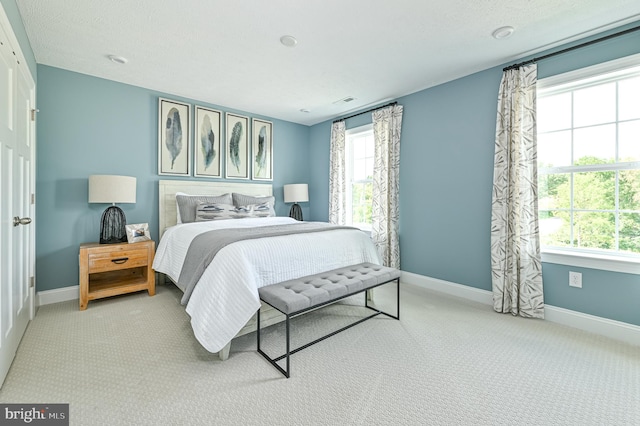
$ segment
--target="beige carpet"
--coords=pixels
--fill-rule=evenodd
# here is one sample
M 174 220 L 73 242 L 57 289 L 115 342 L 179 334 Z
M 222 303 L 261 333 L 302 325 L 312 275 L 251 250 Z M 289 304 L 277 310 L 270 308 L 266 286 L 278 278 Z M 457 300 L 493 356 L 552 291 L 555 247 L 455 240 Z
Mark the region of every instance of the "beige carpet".
M 179 304 L 180 292 L 172 286 L 159 286 L 157 296 L 150 297 L 143 293 L 90 302 L 87 311 L 80 312 L 75 301 L 41 307 L 27 331 L 0 394 L 0 402 L 45 403 L 70 403 L 71 425 L 151 424 L 156 425 L 453 425 L 640 425 L 640 348 L 552 323 L 497 314 L 489 307 L 408 286 L 403 287 L 401 321 L 377 317 L 292 356 L 292 378 L 286 379 L 255 352 L 255 333 L 234 340 L 229 360 L 222 362 L 204 350 L 193 338 L 188 316 Z M 334 306 L 305 316 L 293 322 L 296 345 L 362 315 L 363 307 Z M 281 345 L 282 327 L 274 326 L 265 336 L 268 349 L 275 355 Z M 376 301 L 393 300 L 391 291 L 378 291 Z

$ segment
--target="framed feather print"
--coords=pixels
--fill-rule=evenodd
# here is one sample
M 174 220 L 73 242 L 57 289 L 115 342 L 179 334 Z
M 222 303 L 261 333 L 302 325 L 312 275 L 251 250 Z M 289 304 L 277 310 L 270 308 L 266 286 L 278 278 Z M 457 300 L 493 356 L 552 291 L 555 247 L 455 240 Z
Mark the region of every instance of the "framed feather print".
M 194 176 L 203 177 L 210 177 L 221 178 L 221 153 L 220 149 L 221 127 L 221 122 L 222 112 L 198 106 L 195 106 L 195 130 L 194 145 L 195 161 Z
M 226 154 L 225 177 L 235 179 L 249 179 L 249 166 L 248 125 L 249 121 L 248 117 L 226 112 L 226 121 L 225 125 L 226 133 L 226 145 L 225 150 Z
M 273 132 L 272 130 L 273 126 L 272 122 L 262 120 L 253 118 L 252 123 L 252 139 L 251 143 L 252 159 L 252 179 L 257 180 L 273 180 Z
M 190 105 L 185 103 L 159 98 L 158 147 L 158 174 L 162 175 L 189 176 L 191 171 L 190 134 L 190 127 L 191 123 L 190 112 Z

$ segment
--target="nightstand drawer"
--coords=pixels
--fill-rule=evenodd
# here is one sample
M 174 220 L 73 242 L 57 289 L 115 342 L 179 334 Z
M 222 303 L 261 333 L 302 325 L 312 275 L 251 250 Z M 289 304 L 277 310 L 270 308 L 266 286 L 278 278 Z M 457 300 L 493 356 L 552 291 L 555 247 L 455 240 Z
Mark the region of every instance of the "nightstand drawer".
M 147 248 L 138 248 L 140 249 L 122 250 L 107 252 L 90 253 L 88 256 L 88 273 L 95 273 L 146 266 L 148 262 L 148 252 Z

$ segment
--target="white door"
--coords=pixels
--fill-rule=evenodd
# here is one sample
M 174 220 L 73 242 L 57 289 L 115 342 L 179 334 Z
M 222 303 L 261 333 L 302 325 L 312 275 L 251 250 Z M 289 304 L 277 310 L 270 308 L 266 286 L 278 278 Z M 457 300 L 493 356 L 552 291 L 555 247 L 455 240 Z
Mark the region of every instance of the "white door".
M 17 43 L 3 11 L 0 9 L 0 66 L 0 333 L 0 387 L 3 382 L 15 355 L 19 343 L 34 312 L 34 289 L 31 285 L 33 282 L 35 257 L 34 252 L 35 232 L 33 221 L 35 210 L 33 200 L 34 194 L 35 140 L 34 111 L 35 85 L 21 53 L 13 48 Z

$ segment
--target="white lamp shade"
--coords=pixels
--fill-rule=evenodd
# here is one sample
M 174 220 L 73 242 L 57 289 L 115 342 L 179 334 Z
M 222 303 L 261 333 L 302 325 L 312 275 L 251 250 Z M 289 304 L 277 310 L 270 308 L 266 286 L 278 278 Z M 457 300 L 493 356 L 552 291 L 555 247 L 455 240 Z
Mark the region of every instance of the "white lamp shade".
M 309 202 L 308 193 L 308 184 L 289 184 L 284 186 L 284 202 L 288 203 Z
M 91 175 L 89 178 L 89 203 L 136 203 L 136 177 L 112 175 Z

